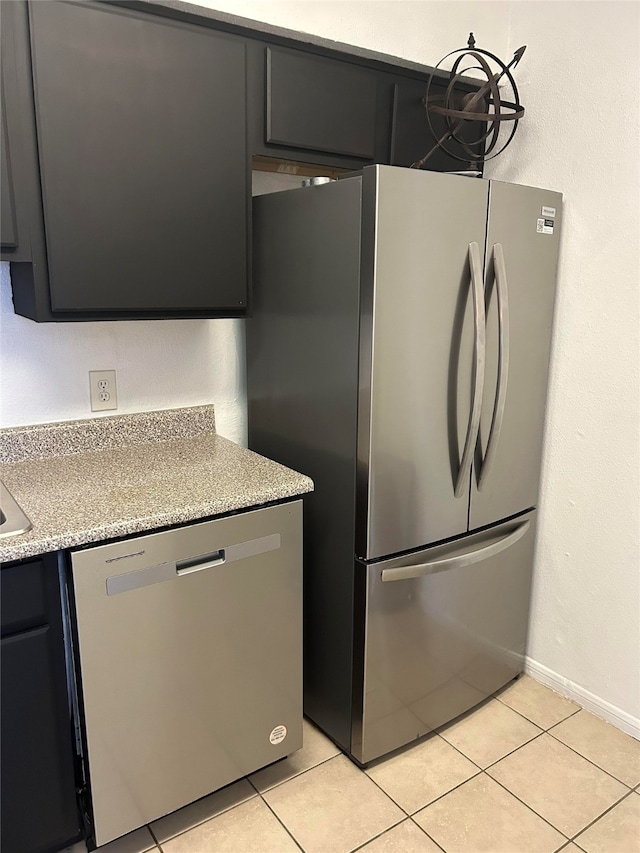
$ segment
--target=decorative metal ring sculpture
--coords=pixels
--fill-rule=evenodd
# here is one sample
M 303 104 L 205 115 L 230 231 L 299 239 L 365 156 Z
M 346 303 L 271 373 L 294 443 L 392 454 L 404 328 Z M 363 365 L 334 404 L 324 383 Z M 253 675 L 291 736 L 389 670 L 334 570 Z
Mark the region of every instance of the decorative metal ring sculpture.
M 423 168 L 426 161 L 439 149 L 454 158 L 469 164 L 473 168 L 480 162 L 491 159 L 503 151 L 512 140 L 525 109 L 519 102 L 519 94 L 510 69 L 515 68 L 526 50 L 526 45 L 516 50 L 510 63 L 506 65 L 496 56 L 488 51 L 476 48 L 474 36 L 470 33 L 467 47 L 452 51 L 441 59 L 430 76 L 423 101 L 426 111 L 428 124 L 436 143 L 421 160 L 413 163 L 411 168 Z M 444 96 L 431 95 L 431 89 L 434 78 L 443 62 L 459 53 L 448 75 L 448 83 Z M 486 79 L 477 91 L 460 96 L 454 89 L 471 69 L 481 71 Z M 462 133 L 468 121 L 486 123 L 486 132 L 472 142 L 464 139 Z M 444 117 L 446 125 L 446 132 L 438 139 L 431 120 L 432 114 Z M 512 90 L 512 100 L 506 100 L 501 97 L 498 85 L 505 77 Z M 513 123 L 506 141 L 496 150 L 499 140 L 500 131 L 505 121 Z M 448 140 L 453 140 L 464 152 L 463 156 L 445 145 Z M 477 64 L 461 67 L 465 57 L 471 57 Z M 497 64 L 499 70 L 493 71 L 485 56 Z

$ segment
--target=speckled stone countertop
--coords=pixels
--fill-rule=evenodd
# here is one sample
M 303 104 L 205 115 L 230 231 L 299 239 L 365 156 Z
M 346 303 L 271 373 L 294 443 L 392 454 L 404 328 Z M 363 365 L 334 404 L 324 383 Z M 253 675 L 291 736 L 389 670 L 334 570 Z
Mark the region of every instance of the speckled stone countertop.
M 119 537 L 261 505 L 309 492 L 314 488 L 311 479 L 237 445 L 216 434 L 213 406 L 198 407 L 13 428 L 0 430 L 0 477 L 34 527 L 25 534 L 0 539 L 0 560 L 6 561 Z

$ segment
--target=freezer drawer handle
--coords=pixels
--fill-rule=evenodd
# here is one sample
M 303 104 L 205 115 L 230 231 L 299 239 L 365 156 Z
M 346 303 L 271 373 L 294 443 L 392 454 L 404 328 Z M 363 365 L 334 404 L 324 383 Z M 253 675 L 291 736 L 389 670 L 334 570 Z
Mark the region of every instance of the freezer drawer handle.
M 514 544 L 522 538 L 530 527 L 530 521 L 526 520 L 508 535 L 485 547 L 465 554 L 415 565 L 401 566 L 382 570 L 381 579 L 384 582 L 412 579 L 453 569 L 465 567 L 485 560 L 496 555 Z
M 499 335 L 499 354 L 497 387 L 486 453 L 481 465 L 478 483 L 479 492 L 486 481 L 496 455 L 496 450 L 503 420 L 506 398 L 509 364 L 509 321 L 507 277 L 503 249 L 501 243 L 496 243 L 493 248 L 494 268 L 498 313 Z
M 474 367 L 473 394 L 468 426 L 464 448 L 453 495 L 458 498 L 467 492 L 467 484 L 480 424 L 485 368 L 485 310 L 483 286 L 482 266 L 478 242 L 470 242 L 468 252 L 473 298 L 475 340 L 474 345 Z

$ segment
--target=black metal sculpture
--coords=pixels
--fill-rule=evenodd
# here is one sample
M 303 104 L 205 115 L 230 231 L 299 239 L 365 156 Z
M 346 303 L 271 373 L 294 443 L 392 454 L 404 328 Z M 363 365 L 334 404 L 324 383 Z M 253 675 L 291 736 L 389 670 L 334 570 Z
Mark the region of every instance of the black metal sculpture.
M 520 46 L 507 66 L 493 53 L 475 47 L 474 35 L 470 33 L 467 47 L 454 50 L 442 58 L 430 76 L 423 101 L 426 111 L 428 124 L 436 143 L 422 159 L 413 163 L 412 168 L 424 168 L 428 159 L 439 149 L 473 169 L 477 168 L 477 164 L 493 158 L 503 151 L 511 141 L 525 110 L 519 102 L 519 94 L 510 69 L 515 68 L 526 50 L 526 46 Z M 458 53 L 449 73 L 448 83 L 444 96 L 432 95 L 431 89 L 434 78 L 444 62 Z M 474 70 L 482 71 L 486 79 L 476 91 L 461 96 L 454 89 L 468 72 Z M 472 142 L 468 141 L 468 134 L 463 134 L 468 122 L 481 122 L 487 125 L 486 131 Z M 438 138 L 431 119 L 435 115 L 444 117 L 447 131 Z M 512 122 L 508 137 L 498 149 L 494 150 L 498 144 L 501 130 L 505 122 Z M 512 93 L 510 101 L 501 97 L 499 83 L 503 86 L 506 78 Z M 444 143 L 453 139 L 459 148 L 456 152 Z M 466 57 L 471 57 L 477 64 L 461 66 Z M 497 70 L 493 70 L 486 57 L 497 65 Z

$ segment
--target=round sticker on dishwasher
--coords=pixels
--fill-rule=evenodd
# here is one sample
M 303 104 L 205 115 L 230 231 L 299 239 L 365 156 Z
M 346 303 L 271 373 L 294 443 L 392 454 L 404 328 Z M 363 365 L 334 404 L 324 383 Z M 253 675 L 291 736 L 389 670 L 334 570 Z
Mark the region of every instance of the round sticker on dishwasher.
M 269 738 L 271 744 L 275 745 L 279 744 L 286 738 L 287 734 L 287 727 L 284 725 L 277 725 L 271 732 Z

